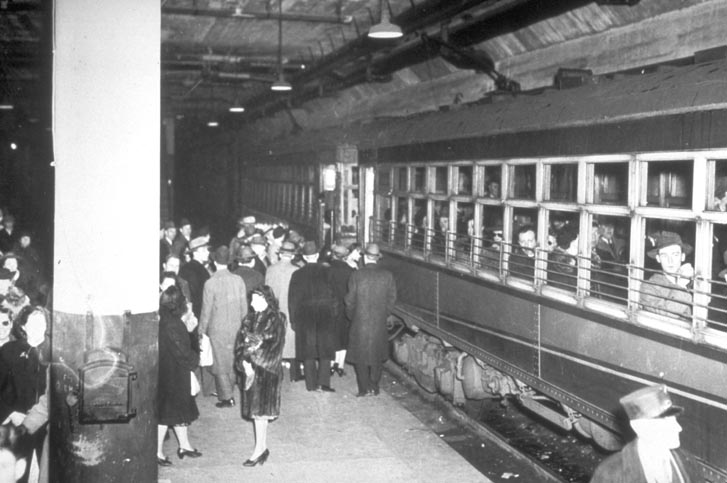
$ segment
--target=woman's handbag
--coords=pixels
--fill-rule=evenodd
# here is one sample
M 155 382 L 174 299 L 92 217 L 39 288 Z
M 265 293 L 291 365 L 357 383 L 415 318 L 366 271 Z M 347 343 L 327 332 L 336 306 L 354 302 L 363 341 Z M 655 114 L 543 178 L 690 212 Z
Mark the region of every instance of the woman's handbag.
M 209 337 L 205 334 L 202 334 L 200 344 L 200 366 L 204 367 L 213 366 L 213 358 L 212 349 Z
M 195 374 L 193 371 L 190 371 L 191 381 L 190 379 L 191 385 L 191 394 L 192 396 L 196 396 L 200 391 L 200 386 Z

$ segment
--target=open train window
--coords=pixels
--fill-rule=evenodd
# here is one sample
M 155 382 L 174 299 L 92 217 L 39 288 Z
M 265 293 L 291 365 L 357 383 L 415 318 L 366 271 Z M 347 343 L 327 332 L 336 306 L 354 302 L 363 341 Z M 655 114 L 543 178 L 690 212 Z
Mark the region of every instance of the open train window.
M 424 167 L 413 167 L 412 171 L 413 191 L 420 193 L 425 192 L 426 186 L 426 176 L 425 178 L 426 168 Z
M 472 195 L 473 177 L 473 170 L 472 166 L 460 166 L 456 168 L 457 176 L 457 194 L 462 195 Z
M 448 168 L 445 166 L 438 166 L 433 168 L 434 174 L 434 185 L 433 187 L 434 193 L 440 194 L 444 194 L 448 193 Z
M 427 230 L 427 199 L 413 199 L 413 214 L 412 223 L 409 227 L 411 245 L 411 249 L 416 252 L 424 253 Z
M 696 227 L 694 222 L 659 218 L 647 218 L 645 221 L 647 238 L 645 245 L 645 261 L 639 295 L 639 307 L 644 311 L 679 320 L 691 322 L 693 311 L 695 294 L 694 287 L 695 277 L 694 265 L 695 255 L 694 251 Z
M 588 165 L 589 178 L 593 180 L 593 184 L 592 189 L 588 191 L 588 202 L 597 204 L 626 205 L 628 201 L 628 190 L 629 172 L 628 163 L 624 162 L 604 163 L 596 163 Z
M 449 201 L 434 201 L 434 219 L 433 230 L 430 245 L 430 252 L 433 257 L 442 259 L 446 257 L 447 253 L 447 248 L 451 230 L 450 224 Z
M 711 270 L 708 311 L 706 326 L 718 330 L 722 332 L 727 332 L 727 225 L 719 224 L 715 224 L 713 228 L 712 249 L 712 265 Z
M 500 165 L 487 165 L 482 168 L 484 172 L 480 179 L 481 184 L 479 192 L 484 198 L 501 199 L 502 190 L 501 192 L 502 181 L 501 172 L 502 170 Z
M 623 216 L 615 216 L 599 215 L 594 218 L 594 222 L 591 228 L 591 260 L 590 281 L 591 295 L 597 298 L 622 305 L 626 305 L 628 300 L 629 273 L 628 266 L 630 251 L 629 243 L 630 239 L 630 218 Z
M 377 193 L 376 198 L 376 214 L 377 214 L 374 225 L 371 227 L 374 239 L 386 243 L 390 243 L 390 224 L 392 219 L 391 206 L 391 197 Z
M 533 163 L 532 165 L 515 165 L 510 167 L 511 172 L 510 185 L 508 192 L 509 197 L 517 199 L 524 199 L 535 200 L 536 179 L 536 167 Z
M 549 201 L 576 202 L 577 193 L 578 169 L 577 164 L 574 163 L 570 164 L 546 164 L 544 167 L 544 179 L 547 180 L 544 191 L 544 200 Z
M 454 230 L 455 234 L 454 241 L 454 245 L 452 251 L 452 257 L 454 261 L 465 262 L 470 262 L 473 249 L 474 223 L 474 203 L 468 202 L 458 202 L 456 205 L 456 216 Z
M 580 257 L 579 252 L 579 220 L 578 213 L 551 211 L 549 215 L 546 281 L 549 286 L 554 287 L 572 292 L 576 292 L 578 270 Z
M 646 163 L 647 177 L 647 189 L 645 195 L 646 206 L 654 206 L 670 208 L 686 208 L 691 206 L 693 181 L 693 161 L 650 161 Z
M 499 272 L 500 268 L 502 255 L 503 229 L 503 220 L 504 210 L 502 206 L 482 205 L 481 210 L 481 229 L 479 262 L 474 264 L 479 268 L 492 271 Z
M 525 208 L 516 208 L 513 210 L 512 229 L 512 239 L 510 245 L 510 255 L 508 261 L 508 271 L 510 275 L 533 282 L 535 274 L 535 262 L 538 251 L 537 235 L 538 231 L 537 223 L 538 219 L 537 213 L 537 209 Z
M 408 198 L 404 197 L 398 197 L 396 205 L 396 222 L 394 226 L 393 246 L 402 250 L 406 248 L 407 242 L 407 235 L 408 231 L 407 228 L 409 221 L 409 217 Z

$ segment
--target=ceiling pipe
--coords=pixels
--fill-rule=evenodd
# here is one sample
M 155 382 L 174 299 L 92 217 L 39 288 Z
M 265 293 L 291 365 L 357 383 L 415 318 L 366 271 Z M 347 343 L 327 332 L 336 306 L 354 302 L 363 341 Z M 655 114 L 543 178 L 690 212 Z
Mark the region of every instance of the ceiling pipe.
M 273 20 L 277 21 L 280 18 L 285 21 L 321 23 L 344 24 L 349 24 L 353 21 L 353 17 L 349 15 L 335 16 L 331 16 L 300 14 L 284 13 L 260 12 L 250 12 L 239 9 L 207 9 L 176 7 L 162 7 L 163 14 L 235 19 L 243 20 L 247 19 L 266 20 Z

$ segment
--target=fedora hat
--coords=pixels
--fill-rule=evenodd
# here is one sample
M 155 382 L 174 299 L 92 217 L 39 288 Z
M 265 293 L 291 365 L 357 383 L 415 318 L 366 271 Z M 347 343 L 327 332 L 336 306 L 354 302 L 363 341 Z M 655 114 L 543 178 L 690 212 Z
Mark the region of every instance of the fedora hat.
M 655 247 L 647 252 L 647 256 L 655 259 L 658 254 L 659 250 L 673 245 L 677 245 L 681 247 L 683 253 L 688 256 L 692 251 L 692 246 L 683 242 L 680 235 L 674 232 L 666 231 L 662 231 L 655 236 Z
M 253 216 L 244 216 L 239 219 L 238 222 L 239 225 L 251 224 L 255 224 L 257 219 Z
M 229 248 L 225 245 L 221 245 L 216 249 L 212 255 L 212 260 L 216 263 L 220 265 L 226 265 L 229 260 Z
M 381 252 L 379 247 L 378 244 L 374 243 L 370 243 L 366 245 L 365 250 L 365 255 L 371 258 L 375 258 L 377 259 L 381 257 Z
M 674 405 L 668 392 L 665 384 L 658 384 L 643 388 L 623 396 L 619 401 L 630 420 L 641 419 L 654 419 L 677 415 L 683 413 L 683 408 Z
M 207 237 L 200 237 L 202 236 L 192 239 L 189 243 L 189 248 L 188 248 L 190 252 L 195 250 L 209 245 L 209 243 Z
M 306 241 L 303 246 L 301 252 L 302 256 L 308 256 L 313 255 L 318 253 L 318 249 L 316 243 L 313 241 Z
M 285 253 L 294 254 L 296 250 L 296 246 L 292 242 L 286 241 L 281 244 L 281 246 L 279 252 L 281 253 Z
M 335 244 L 332 248 L 332 252 L 334 256 L 341 259 L 344 258 L 349 255 L 350 251 L 347 247 L 341 244 Z

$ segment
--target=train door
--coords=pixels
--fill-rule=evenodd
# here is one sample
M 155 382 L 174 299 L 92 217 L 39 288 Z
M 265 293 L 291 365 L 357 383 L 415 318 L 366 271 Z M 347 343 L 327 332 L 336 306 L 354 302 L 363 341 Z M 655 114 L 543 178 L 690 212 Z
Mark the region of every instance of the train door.
M 375 177 L 375 171 L 374 167 L 368 166 L 362 166 L 360 169 L 360 183 L 361 195 L 359 199 L 359 211 L 364 215 L 359 217 L 359 231 L 363 236 L 361 241 L 365 244 L 371 240 L 371 221 L 374 216 Z

